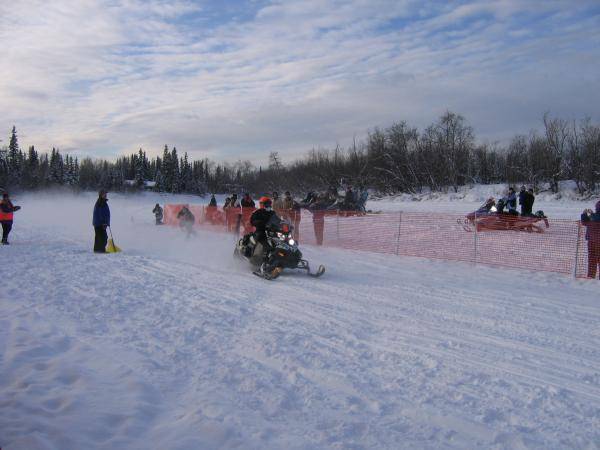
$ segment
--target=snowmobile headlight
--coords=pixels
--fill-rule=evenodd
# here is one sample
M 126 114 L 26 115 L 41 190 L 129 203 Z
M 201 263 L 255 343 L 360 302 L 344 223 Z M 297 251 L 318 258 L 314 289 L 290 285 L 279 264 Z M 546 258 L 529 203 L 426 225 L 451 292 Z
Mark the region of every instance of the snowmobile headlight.
M 497 208 L 494 206 L 493 205 L 490 209 L 491 212 L 497 212 Z
M 295 243 L 294 239 L 289 239 L 289 243 L 290 245 L 294 245 Z

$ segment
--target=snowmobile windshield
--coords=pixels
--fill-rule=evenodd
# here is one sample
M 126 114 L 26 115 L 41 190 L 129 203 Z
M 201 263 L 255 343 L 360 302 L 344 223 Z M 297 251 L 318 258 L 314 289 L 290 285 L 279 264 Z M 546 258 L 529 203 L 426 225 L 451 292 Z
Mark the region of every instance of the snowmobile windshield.
M 278 214 L 273 214 L 266 224 L 266 228 L 275 230 L 279 230 L 282 222 L 281 218 L 276 215 Z
M 290 234 L 293 228 L 291 224 L 286 220 L 282 219 L 278 216 L 275 213 L 269 220 L 266 225 L 266 228 L 279 233 L 283 233 Z

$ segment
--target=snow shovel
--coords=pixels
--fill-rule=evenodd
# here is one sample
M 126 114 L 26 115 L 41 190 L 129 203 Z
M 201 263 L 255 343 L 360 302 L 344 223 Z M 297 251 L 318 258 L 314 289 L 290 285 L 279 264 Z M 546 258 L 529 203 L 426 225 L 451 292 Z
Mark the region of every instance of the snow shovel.
M 110 234 L 110 238 L 108 240 L 106 251 L 108 253 L 116 253 L 121 252 L 121 249 L 114 244 L 114 241 L 112 233 L 112 229 L 109 227 Z

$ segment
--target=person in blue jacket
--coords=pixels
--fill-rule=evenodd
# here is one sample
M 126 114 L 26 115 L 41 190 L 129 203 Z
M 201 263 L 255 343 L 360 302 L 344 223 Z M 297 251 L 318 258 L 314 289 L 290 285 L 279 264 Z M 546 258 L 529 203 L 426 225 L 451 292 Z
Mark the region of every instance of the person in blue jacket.
M 514 188 L 510 187 L 508 191 L 508 194 L 506 198 L 506 205 L 508 209 L 509 214 L 516 215 L 518 215 L 517 208 L 517 197 Z
M 107 191 L 103 190 L 99 190 L 99 195 L 94 207 L 93 216 L 93 224 L 95 232 L 94 252 L 99 253 L 106 253 L 106 247 L 108 239 L 107 229 L 110 225 L 110 210 L 108 206 Z
M 586 227 L 586 237 L 588 248 L 588 278 L 596 278 L 598 265 L 600 265 L 600 200 L 595 205 L 595 213 L 590 209 L 586 209 L 581 215 L 581 224 Z

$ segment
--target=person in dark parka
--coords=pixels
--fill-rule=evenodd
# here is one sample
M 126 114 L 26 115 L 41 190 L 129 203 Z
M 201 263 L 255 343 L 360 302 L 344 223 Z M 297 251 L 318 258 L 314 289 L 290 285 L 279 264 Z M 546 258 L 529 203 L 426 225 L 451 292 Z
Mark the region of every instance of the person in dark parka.
M 264 196 L 259 199 L 259 208 L 253 212 L 250 218 L 250 223 L 255 229 L 255 231 L 244 236 L 243 241 L 246 246 L 246 256 L 251 257 L 257 247 L 248 245 L 250 241 L 250 237 L 253 236 L 256 242 L 261 244 L 262 248 L 262 255 L 265 259 L 269 249 L 266 233 L 266 227 L 269 222 L 274 216 L 277 217 L 276 213 L 272 208 L 272 200 L 268 197 Z
M 533 207 L 535 201 L 535 197 L 533 188 L 529 188 L 527 191 L 526 196 L 526 201 L 525 205 L 526 209 L 526 215 L 532 215 Z
M 527 193 L 526 188 L 525 186 L 521 186 L 520 191 L 518 195 L 518 200 L 519 204 L 521 207 L 521 215 L 524 216 L 527 214 L 526 211 L 526 203 Z
M 110 210 L 108 204 L 107 191 L 103 190 L 99 190 L 99 196 L 95 204 L 93 214 L 93 224 L 95 232 L 94 252 L 99 253 L 106 253 L 106 247 L 108 239 L 107 229 L 110 225 Z
M 9 245 L 8 236 L 12 228 L 13 222 L 13 213 L 21 209 L 20 206 L 13 205 L 9 197 L 9 194 L 5 192 L 2 196 L 2 200 L 0 202 L 0 222 L 2 226 L 2 238 L 1 243 L 4 245 Z
M 596 278 L 598 266 L 600 263 L 600 201 L 598 201 L 595 206 L 595 213 L 590 209 L 586 209 L 581 215 L 581 224 L 586 227 L 586 237 L 588 248 L 588 271 L 587 276 L 592 279 Z
M 163 224 L 162 219 L 163 221 L 163 210 L 161 206 L 157 203 L 152 211 L 155 215 L 156 225 L 161 225 Z
M 532 214 L 533 205 L 535 200 L 535 196 L 532 188 L 525 190 L 525 187 L 523 186 L 519 195 L 519 203 L 521 206 L 521 216 L 531 216 Z
M 250 218 L 250 222 L 255 228 L 254 236 L 256 240 L 266 246 L 266 225 L 276 213 L 272 208 L 272 200 L 268 197 L 265 196 L 260 198 L 259 204 L 260 208 L 253 212 Z
M 189 209 L 185 205 L 176 216 L 180 220 L 179 224 L 186 232 L 188 237 L 195 234 L 193 228 L 195 221 L 195 217 Z
M 245 193 L 244 197 L 242 198 L 241 203 L 242 208 L 253 208 L 255 207 L 255 203 L 253 199 L 251 198 L 250 193 Z

